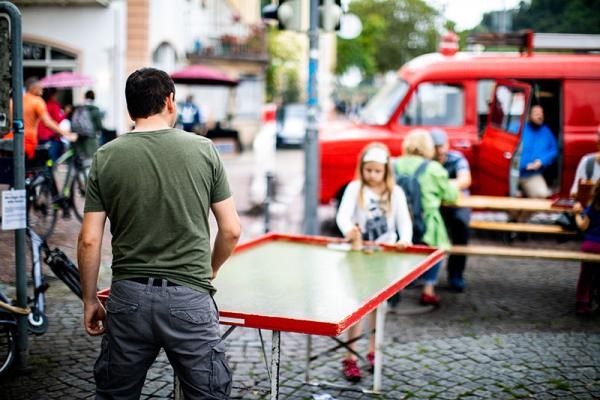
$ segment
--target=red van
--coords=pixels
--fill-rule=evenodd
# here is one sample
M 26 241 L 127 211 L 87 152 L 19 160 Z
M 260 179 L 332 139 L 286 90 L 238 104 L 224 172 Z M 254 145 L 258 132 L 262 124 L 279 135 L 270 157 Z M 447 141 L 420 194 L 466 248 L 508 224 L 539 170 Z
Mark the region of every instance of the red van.
M 567 196 L 580 157 L 596 149 L 597 128 L 600 124 L 600 54 L 496 53 L 478 53 L 460 52 L 449 56 L 437 53 L 420 56 L 407 63 L 399 70 L 395 79 L 383 86 L 362 111 L 360 123 L 348 122 L 321 126 L 319 136 L 320 158 L 320 203 L 326 203 L 340 198 L 346 185 L 353 179 L 358 152 L 369 142 L 379 141 L 388 145 L 394 157 L 401 154 L 402 139 L 412 128 L 442 127 L 448 134 L 451 147 L 462 152 L 470 162 L 473 178 L 472 193 L 505 196 L 517 195 L 520 133 L 533 100 L 545 110 L 545 122 L 556 136 L 560 152 L 556 163 L 545 171 L 545 177 L 555 193 Z

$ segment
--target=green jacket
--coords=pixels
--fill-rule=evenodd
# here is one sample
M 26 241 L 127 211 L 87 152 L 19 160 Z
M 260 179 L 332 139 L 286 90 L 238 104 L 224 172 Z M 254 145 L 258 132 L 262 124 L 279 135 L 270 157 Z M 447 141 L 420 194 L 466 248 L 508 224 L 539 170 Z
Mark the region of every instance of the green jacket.
M 440 210 L 441 203 L 452 203 L 456 202 L 459 192 L 457 188 L 449 183 L 448 173 L 441 164 L 436 161 L 430 161 L 423 172 L 418 179 L 421 189 L 421 199 L 423 210 L 423 216 L 426 229 L 423 240 L 426 244 L 443 249 L 449 249 L 451 244 L 448 235 Z M 419 166 L 424 161 L 423 157 L 411 155 L 405 155 L 396 159 L 395 164 L 395 172 L 399 174 L 413 174 Z

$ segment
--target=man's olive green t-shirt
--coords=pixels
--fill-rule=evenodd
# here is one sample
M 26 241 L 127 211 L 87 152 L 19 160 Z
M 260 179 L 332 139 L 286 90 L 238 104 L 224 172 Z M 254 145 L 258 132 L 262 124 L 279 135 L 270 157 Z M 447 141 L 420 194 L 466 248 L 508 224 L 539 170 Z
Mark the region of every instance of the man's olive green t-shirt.
M 213 292 L 209 224 L 209 211 L 211 204 L 227 199 L 231 194 L 222 162 L 212 142 L 206 138 L 175 129 L 127 133 L 101 147 L 95 154 L 89 176 L 88 189 L 86 193 L 85 212 L 106 212 L 109 219 L 112 236 L 113 270 L 113 279 L 118 280 L 139 277 L 163 277 L 173 282 L 206 292 Z

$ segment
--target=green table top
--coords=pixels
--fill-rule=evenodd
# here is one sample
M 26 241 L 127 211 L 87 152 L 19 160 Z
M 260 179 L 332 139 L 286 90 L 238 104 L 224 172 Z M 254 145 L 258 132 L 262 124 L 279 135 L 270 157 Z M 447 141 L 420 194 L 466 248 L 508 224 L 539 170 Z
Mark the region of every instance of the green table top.
M 430 257 L 431 253 L 409 253 L 390 251 L 377 251 L 371 254 L 354 251 L 335 250 L 319 244 L 300 243 L 283 240 L 271 240 L 237 252 L 223 265 L 214 283 L 218 291 L 215 298 L 222 315 L 241 316 L 240 325 L 247 325 L 245 320 L 251 316 L 278 318 L 301 321 L 313 321 L 338 324 L 354 314 L 363 306 L 383 291 L 411 274 Z

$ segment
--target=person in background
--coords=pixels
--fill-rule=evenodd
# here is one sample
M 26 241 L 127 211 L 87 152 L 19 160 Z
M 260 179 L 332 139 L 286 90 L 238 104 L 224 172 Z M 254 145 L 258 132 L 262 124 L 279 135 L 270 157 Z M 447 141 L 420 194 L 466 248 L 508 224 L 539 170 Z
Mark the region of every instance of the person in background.
M 403 249 L 412 242 L 412 224 L 404 193 L 400 187 L 395 184 L 393 172 L 388 149 L 383 143 L 371 143 L 362 150 L 357 164 L 356 179 L 348 184 L 344 192 L 336 217 L 337 225 L 347 240 L 360 243 L 363 239 L 380 243 L 395 244 L 398 249 Z M 343 361 L 343 373 L 345 378 L 350 381 L 359 381 L 362 375 L 357 362 L 357 357 L 349 351 Z M 375 336 L 374 330 L 375 326 L 376 310 L 369 315 L 371 332 L 367 357 L 371 370 L 374 366 Z M 349 341 L 359 337 L 362 331 L 362 320 L 349 328 Z M 349 347 L 355 351 L 355 343 L 351 343 Z
M 185 102 L 181 106 L 181 110 L 179 116 L 179 122 L 181 125 L 183 130 L 187 132 L 194 133 L 201 127 L 201 115 L 198 106 L 194 103 L 192 95 L 187 95 Z
M 600 180 L 597 180 L 593 188 L 590 205 L 585 207 L 581 203 L 577 202 L 573 210 L 577 213 L 575 219 L 577 225 L 580 230 L 584 231 L 584 236 L 581 248 L 581 252 L 600 254 Z M 594 262 L 582 262 L 576 290 L 576 315 L 585 316 L 591 314 L 594 309 L 592 308 L 594 300 L 598 303 L 600 300 L 600 263 Z
M 439 128 L 435 128 L 430 131 L 431 136 L 435 146 L 435 154 L 434 159 L 444 166 L 447 172 L 451 184 L 457 187 L 462 193 L 462 195 L 468 196 L 472 180 L 469 164 L 467 160 L 462 153 L 449 149 L 448 138 L 446 132 Z M 441 212 L 449 235 L 453 244 L 462 245 L 468 244 L 469 236 L 470 208 L 446 207 L 442 207 Z M 462 292 L 466 288 L 466 284 L 464 280 L 464 272 L 467 260 L 466 256 L 460 255 L 450 255 L 447 262 L 448 284 L 451 289 L 458 292 Z
M 73 146 L 78 155 L 85 159 L 91 159 L 98 148 L 98 141 L 102 133 L 103 126 L 102 123 L 102 114 L 100 110 L 95 104 L 95 94 L 93 90 L 89 90 L 85 92 L 83 105 L 75 107 L 71 116 L 71 124 L 73 131 L 79 134 L 79 138 Z
M 588 184 L 593 184 L 600 179 L 600 124 L 597 129 L 597 151 L 586 155 L 582 157 L 577 167 L 573 183 L 570 190 L 570 194 L 572 198 L 577 198 L 579 191 L 580 184 L 584 182 Z M 582 205 L 586 207 L 586 204 Z
M 423 210 L 423 217 L 425 225 L 425 230 L 422 240 L 424 244 L 445 250 L 450 248 L 450 240 L 440 210 L 441 203 L 455 203 L 459 195 L 458 189 L 449 182 L 448 173 L 440 163 L 433 160 L 435 150 L 433 141 L 428 131 L 423 129 L 414 129 L 405 137 L 402 145 L 403 155 L 395 160 L 395 172 L 400 175 L 414 175 L 418 168 L 427 160 L 427 164 L 418 179 L 421 192 L 421 203 Z M 421 275 L 420 279 L 423 283 L 423 288 L 420 299 L 421 305 L 429 305 L 438 306 L 440 302 L 440 297 L 434 293 L 441 261 Z
M 64 151 L 64 146 L 59 134 L 50 129 L 41 121 L 38 125 L 38 143 L 40 144 L 49 143 L 48 153 L 50 158 L 54 163 Z M 66 118 L 60 104 L 57 100 L 57 96 L 58 90 L 55 88 L 48 88 L 44 90 L 42 97 L 46 103 L 46 108 L 51 119 L 61 127 L 60 123 Z M 68 131 L 71 129 L 65 129 Z
M 32 160 L 35 156 L 35 149 L 38 143 L 38 134 L 37 129 L 40 122 L 52 131 L 57 133 L 72 142 L 77 141 L 77 134 L 63 130 L 58 125 L 50 116 L 47 110 L 46 105 L 42 97 L 43 89 L 37 77 L 30 77 L 25 82 L 25 87 L 26 91 L 23 96 L 23 111 L 24 133 L 24 149 L 27 160 Z M 3 136 L 3 139 L 13 139 L 13 133 Z
M 543 175 L 543 171 L 554 162 L 558 154 L 558 147 L 555 137 L 552 132 L 544 123 L 544 113 L 543 108 L 539 105 L 535 105 L 531 107 L 529 119 L 525 125 L 522 132 L 522 151 L 520 161 L 520 172 L 519 185 L 525 197 L 532 198 L 547 198 L 552 194 Z
M 225 347 L 220 334 L 213 281 L 239 239 L 241 227 L 222 162 L 211 140 L 172 128 L 176 120 L 175 86 L 168 73 L 152 68 L 143 68 L 132 73 L 127 79 L 125 91 L 128 112 L 135 124 L 135 129 L 104 145 L 95 154 L 90 171 L 82 224 L 77 246 L 83 296 L 84 326 L 87 333 L 93 336 L 104 334 L 98 359 L 95 365 L 96 399 L 134 399 L 140 396 L 148 370 L 163 347 L 179 381 L 186 399 L 228 399 L 231 391 L 231 375 L 225 356 Z M 107 217 L 110 221 L 113 255 L 111 292 L 104 308 L 96 294 L 103 234 Z M 211 253 L 209 219 L 210 210 L 215 215 L 217 230 Z

